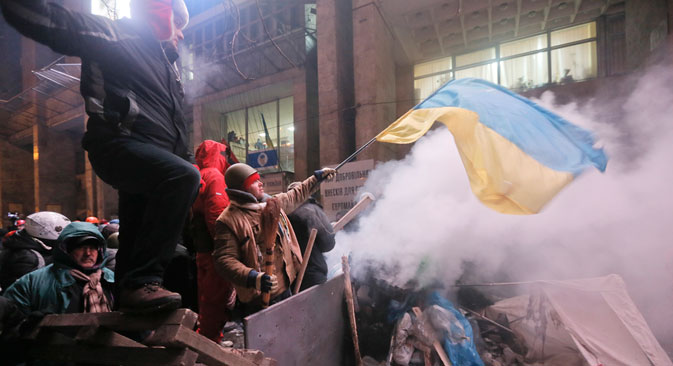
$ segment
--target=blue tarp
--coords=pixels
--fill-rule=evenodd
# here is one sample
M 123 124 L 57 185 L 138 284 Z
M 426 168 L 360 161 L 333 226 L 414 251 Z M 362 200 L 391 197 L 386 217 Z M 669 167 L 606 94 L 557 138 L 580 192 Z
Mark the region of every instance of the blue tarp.
M 441 344 L 448 355 L 453 365 L 460 366 L 484 366 L 483 362 L 480 358 L 475 346 L 474 341 L 472 328 L 468 320 L 454 307 L 452 303 L 443 297 L 436 290 L 429 295 L 427 305 L 437 305 L 446 310 L 449 314 L 438 314 L 434 320 L 432 314 L 430 317 L 433 322 L 433 325 L 438 332 L 442 339 Z M 441 322 L 436 319 L 441 317 Z

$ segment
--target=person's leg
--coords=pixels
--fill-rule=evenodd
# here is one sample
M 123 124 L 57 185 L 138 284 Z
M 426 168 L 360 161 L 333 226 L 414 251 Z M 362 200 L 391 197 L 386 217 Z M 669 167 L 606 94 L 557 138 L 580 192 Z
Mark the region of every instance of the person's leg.
M 219 343 L 221 340 L 221 332 L 226 322 L 231 318 L 230 314 L 235 302 L 235 292 L 232 284 L 216 273 L 214 266 L 213 258 L 210 253 L 197 253 L 196 256 L 198 272 L 199 322 L 199 333 L 214 341 Z
M 147 202 L 143 195 L 130 193 L 119 191 L 119 216 L 120 220 L 119 237 L 119 247 L 116 258 L 115 277 L 117 284 L 121 283 L 120 279 L 125 278 L 133 262 L 134 249 L 134 238 L 138 237 L 138 233 L 142 230 L 142 220 Z M 115 296 L 119 299 L 119 295 L 120 286 L 116 286 Z M 118 302 L 115 307 L 118 307 Z
M 200 176 L 198 172 L 190 163 L 171 153 L 152 145 L 127 138 L 118 138 L 90 147 L 89 158 L 97 174 L 105 181 L 120 191 L 120 246 L 117 259 L 116 283 L 124 289 L 134 289 L 149 283 L 161 284 L 166 266 L 170 261 L 190 207 L 197 193 Z M 124 296 L 123 290 L 120 294 L 121 306 L 140 308 L 156 297 L 156 288 L 137 292 L 136 296 Z M 146 300 L 141 293 L 147 293 Z

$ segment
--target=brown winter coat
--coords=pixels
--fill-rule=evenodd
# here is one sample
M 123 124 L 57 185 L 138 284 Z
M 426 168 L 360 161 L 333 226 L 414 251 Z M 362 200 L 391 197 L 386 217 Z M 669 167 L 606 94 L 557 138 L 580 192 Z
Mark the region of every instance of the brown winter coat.
M 237 190 L 227 189 L 231 203 L 218 218 L 215 228 L 213 259 L 218 273 L 231 281 L 235 287 L 240 301 L 245 303 L 256 302 L 260 300 L 260 291 L 247 287 L 247 278 L 251 270 L 262 272 L 261 250 L 259 248 L 261 238 L 260 227 L 260 214 L 265 204 L 259 202 L 249 193 Z M 275 196 L 281 207 L 281 216 L 278 223 L 284 228 L 285 235 L 279 230 L 276 237 L 276 244 L 279 248 L 283 258 L 282 263 L 278 257 L 275 261 L 276 265 L 275 274 L 279 279 L 279 288 L 276 292 L 271 294 L 271 299 L 285 291 L 294 281 L 301 266 L 302 256 L 295 234 L 285 212 L 291 212 L 305 201 L 317 186 L 317 181 L 315 177 L 311 176 L 300 185 L 285 193 L 281 193 Z M 278 263 L 284 264 L 284 274 L 288 277 L 286 282 L 282 277 L 281 268 L 278 268 Z M 274 253 L 279 253 L 278 248 Z

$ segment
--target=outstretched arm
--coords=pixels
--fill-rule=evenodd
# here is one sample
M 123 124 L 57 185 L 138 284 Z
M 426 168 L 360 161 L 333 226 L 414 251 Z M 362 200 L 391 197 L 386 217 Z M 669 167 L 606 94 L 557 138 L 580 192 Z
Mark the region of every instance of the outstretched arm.
M 47 2 L 43 0 L 0 0 L 2 11 L 6 20 L 23 35 L 45 45 L 60 53 L 73 56 L 103 57 L 104 50 L 121 39 L 131 37 L 129 34 L 123 35 L 112 21 L 104 17 L 71 11 L 57 4 Z
M 287 192 L 278 194 L 273 197 L 279 200 L 282 209 L 288 214 L 295 210 L 298 207 L 317 189 L 322 181 L 336 174 L 336 170 L 329 168 L 322 168 L 324 169 L 315 171 L 313 175 L 306 179 L 301 184 Z

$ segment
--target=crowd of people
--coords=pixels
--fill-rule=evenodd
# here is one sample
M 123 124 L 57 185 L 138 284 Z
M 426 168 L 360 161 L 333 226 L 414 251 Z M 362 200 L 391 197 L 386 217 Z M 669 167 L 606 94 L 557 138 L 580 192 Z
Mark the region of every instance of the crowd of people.
M 87 130 L 81 143 L 97 176 L 119 191 L 119 223 L 102 223 L 93 218 L 75 223 L 57 212 L 39 212 L 26 216 L 24 226 L 3 239 L 0 257 L 0 336 L 8 338 L 47 313 L 100 312 L 117 310 L 130 313 L 147 313 L 172 310 L 186 305 L 199 312 L 200 333 L 218 342 L 222 328 L 236 309 L 246 315 L 293 295 L 292 290 L 304 257 L 302 252 L 311 227 L 321 224 L 315 255 L 311 255 L 305 288 L 325 281 L 326 268 L 319 254 L 335 246 L 331 226 L 314 207 L 299 209 L 300 215 L 287 215 L 302 205 L 315 205 L 314 201 L 305 203 L 323 180 L 337 173 L 328 167 L 314 172 L 309 178 L 272 197 L 265 193 L 261 177 L 255 169 L 237 161 L 226 144 L 205 140 L 196 150 L 196 160 L 187 143 L 188 132 L 183 114 L 183 90 L 176 62 L 183 29 L 190 20 L 184 0 L 131 0 L 131 18 L 116 20 L 72 10 L 44 0 L 0 0 L 3 16 L 18 32 L 63 54 L 81 58 L 81 90 L 88 116 Z
M 185 224 L 184 232 L 162 278 L 163 285 L 179 295 L 183 305 L 199 312 L 199 333 L 217 342 L 222 341 L 222 330 L 228 320 L 241 321 L 240 317 L 259 311 L 262 307 L 262 293 L 270 293 L 269 305 L 290 297 L 303 260 L 309 260 L 301 291 L 326 281 L 327 268 L 322 254 L 332 249 L 335 243 L 331 224 L 314 197 L 310 196 L 322 180 L 335 172 L 330 169 L 320 170 L 304 181 L 290 184 L 287 192 L 272 196 L 266 194 L 259 173 L 248 165 L 233 161 L 225 143 L 206 140 L 197 148 L 196 159 L 201 177 L 198 193 Z M 41 211 L 15 221 L 0 243 L 0 336 L 18 336 L 25 324 L 35 325 L 35 317 L 52 314 L 121 310 L 115 295 L 115 260 L 119 246 L 120 223 L 118 219 L 107 221 L 93 217 L 72 222 L 65 216 L 57 212 Z M 264 242 L 263 232 L 268 225 L 261 211 L 274 203 L 279 208 L 273 225 L 273 274 L 265 273 L 262 253 L 268 244 Z M 319 232 L 310 258 L 303 258 L 310 232 L 314 227 Z M 158 306 L 151 311 L 161 311 L 164 307 Z

